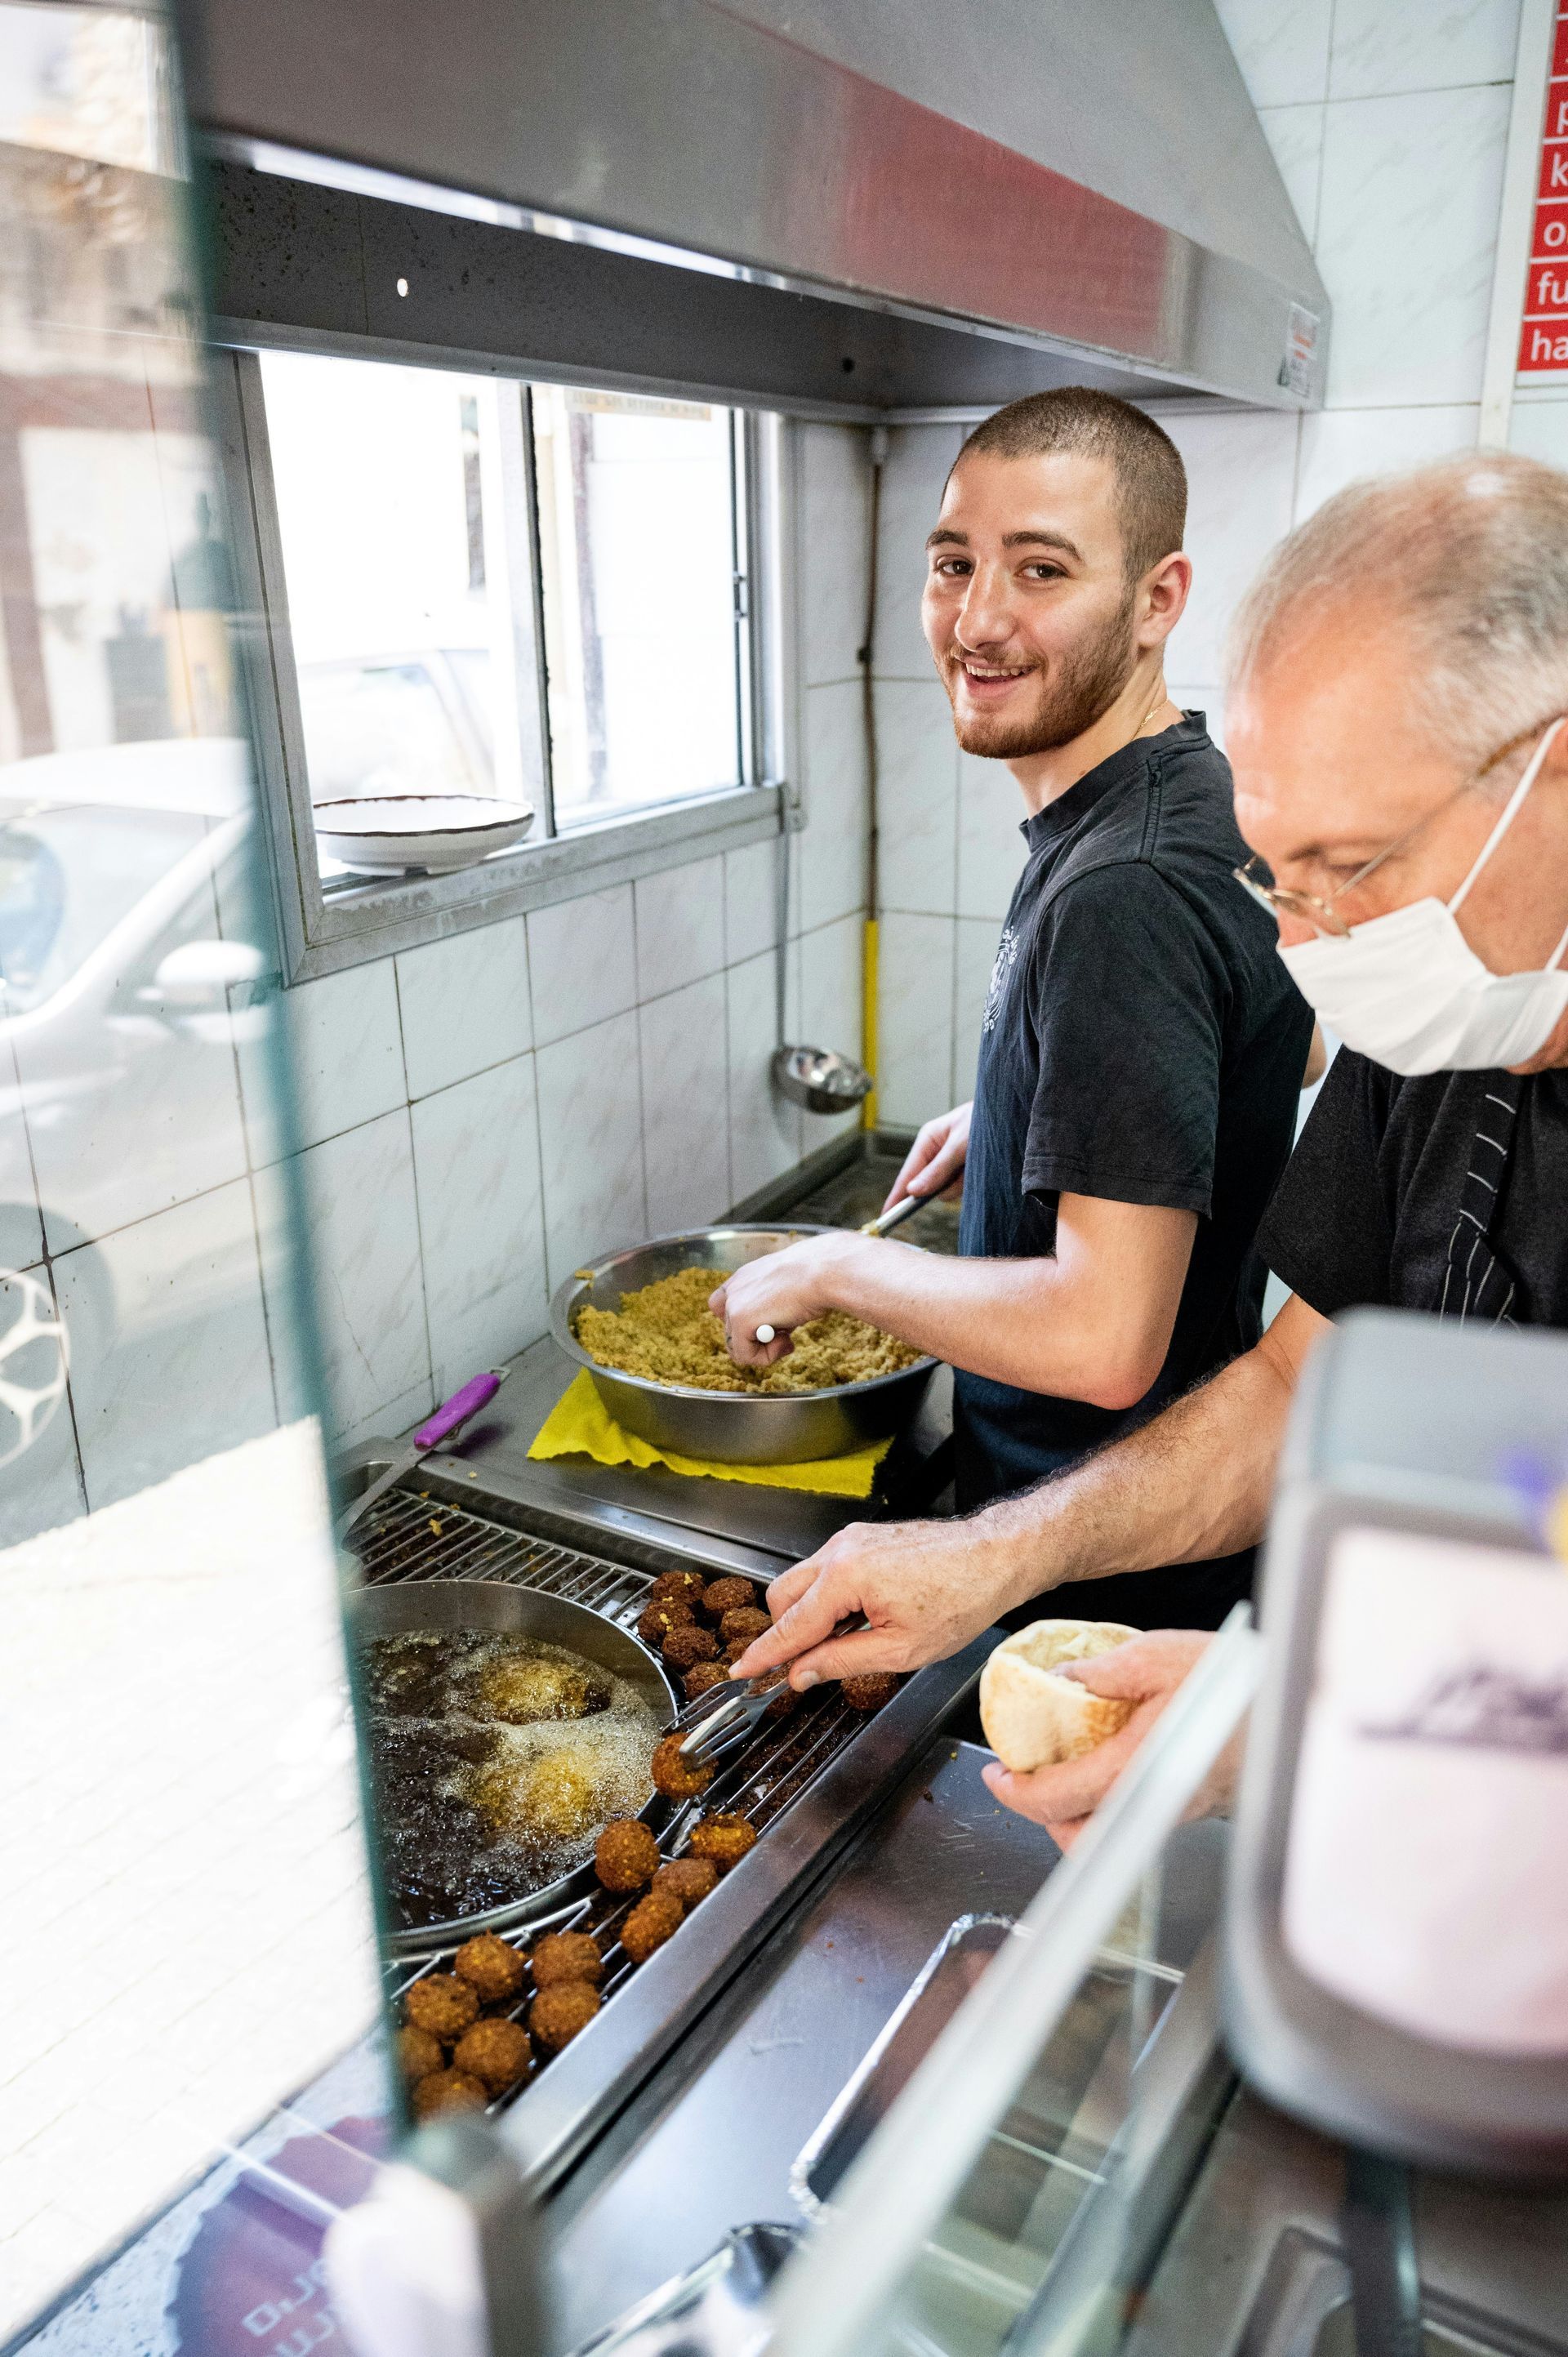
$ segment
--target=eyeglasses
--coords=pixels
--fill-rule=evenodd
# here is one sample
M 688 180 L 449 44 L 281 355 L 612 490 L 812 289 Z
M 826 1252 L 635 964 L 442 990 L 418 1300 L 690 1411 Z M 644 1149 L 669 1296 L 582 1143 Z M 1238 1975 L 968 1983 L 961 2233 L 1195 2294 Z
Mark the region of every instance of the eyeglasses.
M 1288 916 L 1308 923 L 1317 934 L 1348 939 L 1353 928 L 1336 907 L 1386 862 L 1406 848 L 1428 826 L 1479 785 L 1508 755 L 1539 736 L 1548 721 L 1520 733 L 1497 750 L 1477 771 L 1326 897 L 1275 885 L 1266 863 L 1257 854 L 1231 873 L 1252 898 L 1276 916 Z

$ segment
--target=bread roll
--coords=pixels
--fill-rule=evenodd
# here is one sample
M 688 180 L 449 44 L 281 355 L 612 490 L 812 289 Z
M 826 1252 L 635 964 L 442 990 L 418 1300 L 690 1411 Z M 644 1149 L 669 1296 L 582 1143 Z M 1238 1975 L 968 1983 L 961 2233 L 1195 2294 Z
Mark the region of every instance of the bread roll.
M 1007 1638 L 990 1656 L 981 1675 L 979 1693 L 981 1717 L 987 1740 L 1005 1768 L 1022 1773 L 1079 1757 L 1118 1731 L 1133 1711 L 1133 1702 L 1099 1696 L 1059 1672 L 1066 1664 L 1106 1652 L 1143 1632 L 1121 1624 L 1062 1619 L 1037 1621 Z

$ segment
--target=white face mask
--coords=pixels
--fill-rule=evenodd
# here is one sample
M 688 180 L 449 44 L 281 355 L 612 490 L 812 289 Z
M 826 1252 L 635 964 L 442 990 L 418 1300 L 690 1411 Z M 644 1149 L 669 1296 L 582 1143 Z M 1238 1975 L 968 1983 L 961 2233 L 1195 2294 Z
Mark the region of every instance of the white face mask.
M 1487 968 L 1465 940 L 1455 916 L 1524 801 L 1563 721 L 1560 718 L 1548 728 L 1468 875 L 1448 904 L 1430 897 L 1353 927 L 1348 937 L 1318 937 L 1278 952 L 1307 1001 L 1348 1047 L 1401 1075 L 1507 1068 L 1528 1061 L 1541 1049 L 1568 1007 L 1568 975 L 1556 970 L 1568 946 L 1566 931 L 1545 969 L 1499 975 Z

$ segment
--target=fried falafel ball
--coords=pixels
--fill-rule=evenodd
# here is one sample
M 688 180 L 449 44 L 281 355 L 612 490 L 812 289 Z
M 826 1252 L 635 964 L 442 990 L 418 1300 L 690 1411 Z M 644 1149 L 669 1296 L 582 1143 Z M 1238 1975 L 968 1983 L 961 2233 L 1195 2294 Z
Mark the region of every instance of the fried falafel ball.
M 688 1910 L 696 1905 L 715 1888 L 718 1880 L 718 1868 L 710 1857 L 684 1857 L 667 1863 L 660 1868 L 653 1880 L 652 1894 L 673 1894 Z
M 679 1728 L 662 1739 L 653 1751 L 650 1769 L 656 1790 L 670 1799 L 690 1799 L 702 1792 L 713 1779 L 714 1768 L 695 1758 L 682 1756 L 681 1747 L 686 1737 Z
M 648 1885 L 660 1860 L 657 1842 L 650 1828 L 638 1818 L 622 1818 L 610 1821 L 600 1834 L 596 1846 L 595 1863 L 597 1878 L 607 1890 L 628 1892 Z
M 684 1910 L 681 1899 L 668 1889 L 656 1895 L 650 1892 L 633 1908 L 621 1928 L 621 1945 L 633 1963 L 639 1964 L 673 1935 L 682 1921 Z
M 452 2043 L 470 2027 L 478 2015 L 479 2000 L 472 1986 L 450 1974 L 431 1974 L 414 1982 L 404 1997 L 405 2021 L 413 2027 L 425 2030 L 444 2043 Z
M 532 2049 L 527 2033 L 519 2023 L 504 2018 L 490 2018 L 477 2022 L 459 2041 L 453 2054 L 453 2072 L 467 2072 L 480 2082 L 491 2096 L 499 2095 L 517 2084 L 527 2072 Z
M 881 1708 L 897 1690 L 899 1682 L 896 1674 L 870 1672 L 843 1678 L 840 1683 L 843 1698 L 855 1710 L 869 1713 Z
M 411 2106 L 416 2119 L 423 2121 L 444 2113 L 482 2109 L 489 2099 L 485 2083 L 468 2072 L 456 2068 L 440 2070 L 420 2079 L 411 2090 Z
M 682 1672 L 691 1669 L 699 1663 L 713 1660 L 718 1653 L 719 1642 L 711 1631 L 691 1624 L 677 1627 L 665 1638 L 662 1648 L 662 1658 L 671 1667 Z
M 534 2041 L 553 2052 L 558 2052 L 591 2021 L 599 2009 L 601 2001 L 596 1988 L 585 1981 L 565 1981 L 550 1984 L 536 1996 L 529 2013 L 529 2028 Z
M 673 1598 L 684 1602 L 693 1609 L 706 1585 L 703 1573 L 691 1569 L 676 1569 L 660 1575 L 654 1581 L 646 1599 L 650 1604 Z
M 406 2025 L 398 2030 L 396 2044 L 398 2061 L 405 2080 L 410 2085 L 443 2068 L 444 2055 L 440 2041 L 429 2032 L 411 2025 Z
M 721 1658 L 727 1666 L 734 1666 L 749 1649 L 754 1640 L 747 1636 L 742 1635 L 728 1641 L 725 1646 Z
M 594 1984 L 601 1978 L 604 1967 L 602 1954 L 596 1940 L 586 1932 L 562 1931 L 544 1934 L 535 1945 L 531 1959 L 536 1989 L 564 1981 L 577 1980 Z
M 748 1645 L 771 1630 L 773 1623 L 769 1613 L 758 1607 L 746 1606 L 726 1610 L 720 1623 L 720 1638 L 726 1646 L 740 1639 Z
M 690 1839 L 690 1850 L 695 1857 L 712 1861 L 720 1871 L 728 1871 L 755 1844 L 757 1837 L 754 1827 L 741 1815 L 721 1812 L 703 1819 L 693 1828 Z
M 474 1989 L 481 2004 L 502 2004 L 516 1996 L 526 1976 L 524 1960 L 518 1952 L 492 1932 L 473 1937 L 459 1947 L 453 1960 L 453 1973 Z
M 714 1686 L 728 1684 L 726 1665 L 717 1661 L 700 1662 L 686 1673 L 682 1681 L 685 1695 L 690 1702 Z
M 721 1621 L 725 1613 L 730 1609 L 753 1607 L 757 1603 L 758 1593 L 757 1583 L 738 1575 L 723 1576 L 709 1583 L 702 1593 L 699 1605 L 704 1616 L 715 1624 Z
M 651 1647 L 660 1647 L 677 1627 L 693 1625 L 694 1614 L 691 1604 L 682 1598 L 666 1598 L 649 1603 L 637 1622 L 637 1634 L 644 1643 Z

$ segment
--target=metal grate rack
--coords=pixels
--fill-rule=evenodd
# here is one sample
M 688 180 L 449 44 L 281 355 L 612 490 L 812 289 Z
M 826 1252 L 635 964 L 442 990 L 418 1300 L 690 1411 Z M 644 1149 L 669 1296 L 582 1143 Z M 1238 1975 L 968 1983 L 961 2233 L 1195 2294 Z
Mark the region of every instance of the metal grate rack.
M 516 1582 L 580 1603 L 632 1631 L 659 1569 L 683 1566 L 678 1551 L 654 1568 L 632 1567 L 519 1529 L 427 1491 L 395 1489 L 356 1532 L 354 1543 L 368 1586 L 436 1578 Z M 699 1814 L 718 1809 L 742 1813 L 759 1834 L 796 1799 L 866 1722 L 843 1700 L 838 1686 L 829 1684 L 799 1702 L 789 1717 L 737 1737 L 701 1799 L 675 1809 L 659 1839 L 664 1857 L 681 1856 Z M 600 1994 L 607 2000 L 637 1969 L 619 1945 L 619 1928 L 636 1900 L 598 1891 L 500 1934 L 521 1953 L 544 1931 L 567 1928 L 592 1932 L 607 1961 Z M 395 2006 L 420 1976 L 448 1968 L 455 1943 L 420 1959 L 388 1965 L 389 1990 Z M 523 2018 L 534 1994 L 531 1982 L 512 2005 L 488 2010 Z M 528 2081 L 488 2107 L 497 2113 L 527 2097 Z

